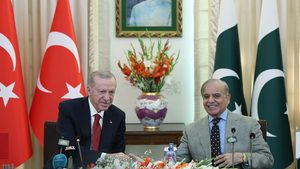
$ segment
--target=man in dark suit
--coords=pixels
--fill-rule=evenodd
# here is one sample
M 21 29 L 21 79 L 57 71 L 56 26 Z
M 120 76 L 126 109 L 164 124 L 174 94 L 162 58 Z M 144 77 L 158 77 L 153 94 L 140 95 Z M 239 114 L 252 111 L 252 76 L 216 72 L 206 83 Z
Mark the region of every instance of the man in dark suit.
M 203 105 L 208 115 L 205 117 L 187 126 L 181 139 L 181 143 L 177 150 L 177 160 L 181 161 L 183 158 L 186 162 L 195 161 L 199 161 L 213 158 L 213 165 L 220 167 L 228 167 L 233 166 L 240 168 L 252 168 L 267 169 L 272 168 L 274 160 L 268 145 L 263 138 L 260 126 L 256 120 L 249 117 L 229 112 L 227 106 L 230 100 L 230 97 L 228 85 L 223 81 L 216 79 L 209 79 L 202 85 L 201 92 L 203 99 Z M 230 141 L 233 135 L 232 130 L 234 127 L 234 135 L 238 141 L 234 143 L 235 153 L 232 153 L 232 144 Z M 254 133 L 256 137 L 252 139 L 253 147 L 252 146 L 253 153 L 250 155 L 250 133 Z M 218 137 L 214 137 L 212 133 L 218 133 Z M 212 124 L 216 119 L 218 124 Z M 214 126 L 218 128 L 218 130 L 213 130 Z M 220 143 L 216 144 L 216 139 Z M 214 144 L 219 146 L 213 146 Z
M 80 140 L 81 151 L 88 156 L 88 154 L 97 152 L 98 156 L 111 155 L 126 156 L 123 152 L 125 151 L 125 143 L 124 139 L 125 133 L 125 113 L 119 108 L 112 104 L 116 89 L 116 80 L 112 73 L 95 71 L 89 76 L 87 87 L 88 97 L 77 98 L 61 102 L 59 105 L 59 114 L 57 124 L 57 129 L 59 134 L 65 138 L 63 139 L 70 140 L 70 145 L 77 145 L 76 140 L 78 137 Z M 101 133 L 95 147 L 93 141 L 96 134 L 92 126 L 96 124 L 100 125 L 100 131 Z M 95 123 L 96 116 L 100 115 L 100 120 Z M 92 162 L 88 159 L 89 162 Z

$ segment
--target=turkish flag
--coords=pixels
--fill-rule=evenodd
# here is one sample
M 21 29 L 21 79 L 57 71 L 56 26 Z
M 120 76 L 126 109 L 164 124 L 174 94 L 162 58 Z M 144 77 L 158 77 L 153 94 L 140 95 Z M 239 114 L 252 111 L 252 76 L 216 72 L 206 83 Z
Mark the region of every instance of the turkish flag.
M 30 111 L 30 120 L 33 132 L 42 146 L 44 142 L 43 138 L 44 134 L 44 125 L 45 121 L 57 121 L 58 111 L 58 103 L 64 100 L 85 96 L 85 91 L 82 74 L 82 69 L 80 64 L 80 60 L 77 48 L 71 12 L 68 0 L 58 0 L 54 17 L 49 35 L 39 76 L 38 78 L 34 96 Z
M 11 164 L 12 162 L 16 167 L 28 160 L 32 155 L 32 149 L 28 119 L 28 113 L 25 98 L 24 88 L 18 43 L 15 26 L 14 15 L 11 0 L 0 0 L 0 69 L 1 67 L 0 76 L 0 164 L 7 163 Z

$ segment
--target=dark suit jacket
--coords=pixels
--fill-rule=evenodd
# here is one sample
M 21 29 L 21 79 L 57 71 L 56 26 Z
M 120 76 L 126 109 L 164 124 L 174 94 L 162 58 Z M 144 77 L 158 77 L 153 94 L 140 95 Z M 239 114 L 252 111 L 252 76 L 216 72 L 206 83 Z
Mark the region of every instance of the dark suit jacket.
M 83 151 L 89 151 L 91 144 L 91 118 L 89 105 L 87 96 L 82 98 L 73 99 L 64 101 L 59 104 L 59 113 L 57 127 L 58 133 L 66 139 L 71 141 L 70 144 L 76 146 L 76 137 L 80 138 L 80 146 Z M 100 150 L 99 156 L 102 152 L 108 153 L 125 152 L 125 143 L 124 139 L 125 135 L 125 113 L 114 105 L 111 105 L 108 110 L 104 112 L 103 123 L 102 128 Z
M 226 124 L 225 135 L 225 139 L 227 138 L 232 136 L 231 131 L 232 127 L 236 128 L 235 136 L 237 137 L 237 141 L 235 144 L 235 152 L 239 152 L 246 153 L 249 160 L 250 154 L 249 152 L 250 148 L 250 142 L 249 133 L 255 133 L 256 137 L 253 141 L 253 150 L 252 159 L 253 169 L 259 169 L 272 168 L 273 162 L 274 160 L 268 145 L 263 138 L 259 123 L 253 118 L 235 114 L 228 112 L 228 116 Z M 209 127 L 208 120 L 208 115 L 206 117 L 187 126 L 185 130 L 181 139 L 181 143 L 177 150 L 177 160 L 181 161 L 184 159 L 189 162 L 190 160 L 198 161 L 211 158 L 210 139 Z M 224 149 L 225 153 L 231 153 L 232 151 L 230 143 L 225 140 L 225 147 Z M 239 166 L 245 168 L 250 166 Z

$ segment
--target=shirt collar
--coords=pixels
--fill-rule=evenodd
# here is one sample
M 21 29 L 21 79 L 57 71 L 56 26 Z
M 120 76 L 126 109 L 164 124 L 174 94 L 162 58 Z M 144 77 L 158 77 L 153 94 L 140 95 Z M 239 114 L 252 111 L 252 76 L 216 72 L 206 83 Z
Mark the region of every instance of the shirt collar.
M 99 114 L 103 119 L 104 111 L 97 112 L 95 108 L 92 104 L 90 100 L 90 98 L 88 98 L 88 101 L 90 109 L 90 114 L 92 118 L 95 114 Z
M 226 122 L 227 119 L 228 109 L 224 109 L 226 110 L 222 113 L 220 113 L 222 114 L 218 117 L 222 119 L 220 120 L 225 120 Z M 213 122 L 212 121 L 214 118 L 213 117 L 209 115 L 209 122 Z

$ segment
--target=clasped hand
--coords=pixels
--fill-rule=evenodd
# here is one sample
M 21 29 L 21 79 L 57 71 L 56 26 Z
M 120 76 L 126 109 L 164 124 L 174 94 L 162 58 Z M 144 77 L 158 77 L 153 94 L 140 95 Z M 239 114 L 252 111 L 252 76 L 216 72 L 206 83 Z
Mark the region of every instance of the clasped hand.
M 218 167 L 228 168 L 229 167 L 233 166 L 232 155 L 232 153 L 228 153 L 220 155 L 216 157 L 215 157 L 214 161 L 214 165 Z M 234 165 L 235 165 L 239 164 L 243 162 L 243 154 L 238 152 L 234 153 Z
M 126 154 L 121 152 L 117 153 L 106 153 L 105 157 L 102 158 L 118 159 L 122 161 L 126 161 L 129 162 L 132 158 L 132 156 Z M 95 167 L 95 164 L 93 163 L 89 164 L 85 167 L 88 169 L 91 169 Z

